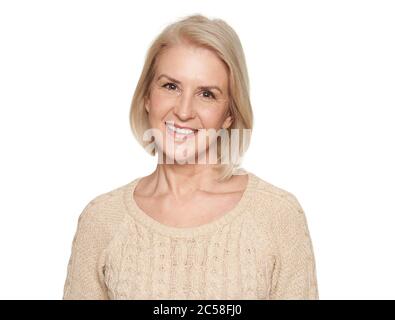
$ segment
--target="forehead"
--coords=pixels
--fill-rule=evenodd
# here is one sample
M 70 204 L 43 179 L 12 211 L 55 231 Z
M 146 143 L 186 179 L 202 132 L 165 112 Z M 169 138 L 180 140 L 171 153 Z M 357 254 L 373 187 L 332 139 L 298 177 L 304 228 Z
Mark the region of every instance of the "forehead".
M 156 70 L 156 76 L 164 73 L 182 82 L 192 82 L 201 85 L 219 85 L 225 89 L 228 82 L 228 72 L 225 63 L 211 50 L 206 48 L 183 44 L 179 44 L 168 48 L 161 53 L 158 58 Z

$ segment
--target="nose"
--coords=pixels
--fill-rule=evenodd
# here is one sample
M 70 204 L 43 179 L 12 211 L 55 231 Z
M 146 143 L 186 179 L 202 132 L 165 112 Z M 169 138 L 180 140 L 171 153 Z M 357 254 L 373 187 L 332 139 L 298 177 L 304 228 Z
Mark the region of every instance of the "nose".
M 193 101 L 193 96 L 194 95 L 183 92 L 183 93 L 177 101 L 175 106 L 174 107 L 174 113 L 182 120 L 187 120 L 194 117 L 195 113 Z

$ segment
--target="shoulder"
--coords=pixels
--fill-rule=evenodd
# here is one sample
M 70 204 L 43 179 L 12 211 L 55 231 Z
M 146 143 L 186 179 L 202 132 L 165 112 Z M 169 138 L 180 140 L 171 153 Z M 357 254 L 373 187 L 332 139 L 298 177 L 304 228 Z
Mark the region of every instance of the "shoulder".
M 252 186 L 252 191 L 254 198 L 261 204 L 271 205 L 278 206 L 286 206 L 291 210 L 298 211 L 302 208 L 296 196 L 292 192 L 270 182 L 254 174 L 252 174 L 255 181 Z
M 257 181 L 253 189 L 254 207 L 252 211 L 257 229 L 260 234 L 267 234 L 279 250 L 286 250 L 299 244 L 307 245 L 311 247 L 310 238 L 310 233 L 305 213 L 297 197 L 291 192 L 285 189 L 275 185 L 265 180 L 255 176 Z
M 264 219 L 267 222 L 277 223 L 280 222 L 290 223 L 297 220 L 303 222 L 305 218 L 305 213 L 298 199 L 294 193 L 270 182 L 254 174 L 253 173 L 254 181 L 251 192 L 252 196 L 252 201 L 254 208 L 254 212 L 257 219 L 260 220 Z
M 88 200 L 78 218 L 78 227 L 80 233 L 95 234 L 100 234 L 101 237 L 111 238 L 120 224 L 124 221 L 127 211 L 124 201 L 125 194 L 132 182 L 113 188 L 105 192 L 99 194 Z

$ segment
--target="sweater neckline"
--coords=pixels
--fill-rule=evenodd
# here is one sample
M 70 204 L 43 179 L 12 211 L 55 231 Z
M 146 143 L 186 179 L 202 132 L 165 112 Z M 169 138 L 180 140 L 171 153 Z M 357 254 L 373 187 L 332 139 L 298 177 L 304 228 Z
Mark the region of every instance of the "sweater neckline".
M 219 229 L 230 222 L 243 212 L 250 201 L 252 197 L 252 191 L 256 185 L 257 181 L 257 177 L 253 173 L 246 171 L 248 178 L 247 185 L 243 193 L 241 198 L 234 207 L 219 217 L 207 223 L 193 227 L 177 227 L 164 224 L 151 217 L 139 207 L 134 198 L 134 191 L 138 183 L 143 178 L 141 177 L 135 179 L 127 185 L 124 191 L 124 199 L 128 212 L 138 221 L 150 229 L 154 230 L 162 235 L 179 237 L 190 238 L 211 233 Z

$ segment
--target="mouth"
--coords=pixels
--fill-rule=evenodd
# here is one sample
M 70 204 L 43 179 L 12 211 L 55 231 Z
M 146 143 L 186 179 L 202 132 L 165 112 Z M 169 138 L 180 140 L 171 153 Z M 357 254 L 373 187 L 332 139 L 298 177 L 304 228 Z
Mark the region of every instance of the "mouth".
M 177 138 L 185 139 L 186 138 L 194 137 L 198 131 L 198 129 L 184 127 L 180 127 L 174 124 L 175 123 L 171 121 L 167 121 L 165 122 L 166 128 L 168 133 Z

